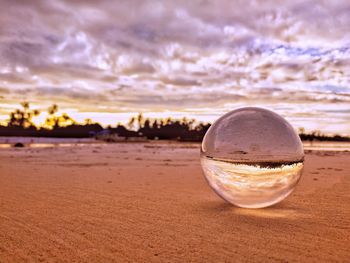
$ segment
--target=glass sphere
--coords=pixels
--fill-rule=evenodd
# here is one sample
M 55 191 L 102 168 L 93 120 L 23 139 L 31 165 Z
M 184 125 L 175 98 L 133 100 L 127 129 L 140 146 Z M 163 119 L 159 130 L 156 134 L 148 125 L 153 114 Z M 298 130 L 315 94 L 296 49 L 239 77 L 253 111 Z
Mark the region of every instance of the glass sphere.
M 220 197 L 234 205 L 247 208 L 258 208 L 270 206 L 281 201 L 291 193 L 297 184 L 302 174 L 304 156 L 303 145 L 298 135 L 293 128 L 284 118 L 273 112 L 262 108 L 246 107 L 229 112 L 217 120 L 209 129 L 203 139 L 201 150 L 201 164 L 206 178 L 210 186 Z

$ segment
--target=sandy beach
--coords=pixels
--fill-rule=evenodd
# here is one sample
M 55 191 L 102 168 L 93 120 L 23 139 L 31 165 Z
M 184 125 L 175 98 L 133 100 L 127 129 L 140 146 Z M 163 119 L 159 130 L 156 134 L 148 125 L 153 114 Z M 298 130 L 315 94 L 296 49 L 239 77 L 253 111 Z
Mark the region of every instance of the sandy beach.
M 84 144 L 60 146 L 12 148 L 0 148 L 0 262 L 350 262 L 350 152 L 320 151 L 307 151 L 303 176 L 294 193 L 281 203 L 269 208 L 253 210 L 237 208 L 224 202 L 208 186 L 203 176 L 199 162 L 199 144 L 159 142 L 148 143 Z

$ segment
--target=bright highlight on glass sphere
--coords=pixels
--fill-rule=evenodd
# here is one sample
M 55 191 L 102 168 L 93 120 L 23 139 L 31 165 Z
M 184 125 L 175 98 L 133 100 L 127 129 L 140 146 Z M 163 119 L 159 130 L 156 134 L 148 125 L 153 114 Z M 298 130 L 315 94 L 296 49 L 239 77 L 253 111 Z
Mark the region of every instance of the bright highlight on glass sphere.
M 237 206 L 248 208 L 260 208 L 270 206 L 283 200 L 291 193 L 297 184 L 302 174 L 304 155 L 302 142 L 292 126 L 283 118 L 274 112 L 260 108 L 248 107 L 232 111 L 219 118 L 208 130 L 203 140 L 201 150 L 201 164 L 206 178 L 210 186 L 220 197 Z

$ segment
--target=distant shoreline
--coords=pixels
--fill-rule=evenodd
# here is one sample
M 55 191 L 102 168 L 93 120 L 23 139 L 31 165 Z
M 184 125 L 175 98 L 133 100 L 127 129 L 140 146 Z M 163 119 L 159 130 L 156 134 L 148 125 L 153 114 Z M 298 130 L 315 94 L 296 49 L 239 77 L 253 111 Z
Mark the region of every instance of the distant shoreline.
M 19 143 L 23 144 L 23 147 L 35 148 L 38 147 L 55 147 L 66 146 L 89 145 L 99 145 L 122 144 L 141 144 L 146 142 L 121 141 L 119 142 L 109 142 L 98 140 L 94 138 L 63 138 L 41 137 L 27 137 L 5 136 L 0 136 L 0 148 L 12 148 L 15 144 Z M 350 151 L 350 142 L 328 141 L 303 141 L 304 149 L 306 151 Z M 186 141 L 168 140 L 148 140 L 147 142 L 150 143 L 149 148 L 158 147 L 156 144 L 164 145 L 175 144 L 192 144 L 199 148 L 201 142 Z
M 87 142 L 94 141 L 98 142 L 100 140 L 94 139 L 96 138 L 92 136 L 90 137 L 84 137 L 64 136 L 60 137 L 56 136 L 33 136 L 19 135 L 21 136 L 15 135 L 0 135 L 0 142 L 1 144 L 5 140 L 21 139 L 27 141 L 34 140 L 38 141 L 43 141 L 47 140 L 50 141 L 54 140 L 63 141 L 78 141 Z M 300 137 L 303 142 L 349 142 L 350 144 L 350 138 L 348 137 L 338 136 L 342 138 L 339 140 L 333 136 L 322 136 L 323 138 L 322 139 L 314 138 L 310 138 L 309 139 L 310 135 L 306 136 L 308 138 L 303 138 L 304 135 L 299 134 Z M 150 141 L 168 141 L 191 142 L 196 142 L 200 143 L 201 141 L 192 140 L 162 139 L 147 139 Z
M 48 115 L 43 126 L 36 126 L 33 122 L 33 118 L 41 113 L 37 110 L 31 110 L 29 102 L 21 102 L 22 108 L 15 110 L 9 114 L 9 118 L 5 126 L 0 125 L 0 136 L 12 137 L 13 136 L 25 137 L 66 138 L 78 138 L 82 139 L 91 138 L 95 138 L 109 142 L 117 142 L 129 141 L 136 142 L 152 140 L 167 140 L 189 142 L 201 142 L 211 125 L 210 123 L 205 123 L 199 122 L 194 119 L 188 119 L 184 117 L 181 119 L 163 118 L 159 119 L 143 118 L 142 112 L 131 118 L 126 126 L 119 123 L 115 126 L 102 127 L 100 123 L 94 122 L 90 119 L 86 119 L 85 123 L 78 123 L 66 113 L 59 114 L 57 104 L 53 104 L 48 110 Z M 322 134 L 322 131 L 312 131 L 305 134 L 305 129 L 301 127 L 298 131 L 301 141 L 329 141 L 350 142 L 350 135 L 341 135 L 337 134 L 329 135 Z
M 45 139 L 50 140 L 54 139 L 63 140 L 71 140 L 94 141 L 98 141 L 92 136 L 88 137 L 74 136 L 47 136 L 17 135 L 0 135 L 0 144 L 4 139 L 13 138 L 27 138 L 24 140 L 37 139 L 41 139 L 39 140 Z M 309 134 L 299 134 L 300 137 L 303 142 L 350 142 L 350 137 L 341 136 L 337 135 L 333 136 L 319 135 L 314 136 Z M 169 141 L 192 142 L 196 142 L 200 143 L 201 141 L 202 140 L 180 139 L 147 139 L 150 141 Z M 125 137 L 128 138 L 134 138 L 132 137 Z

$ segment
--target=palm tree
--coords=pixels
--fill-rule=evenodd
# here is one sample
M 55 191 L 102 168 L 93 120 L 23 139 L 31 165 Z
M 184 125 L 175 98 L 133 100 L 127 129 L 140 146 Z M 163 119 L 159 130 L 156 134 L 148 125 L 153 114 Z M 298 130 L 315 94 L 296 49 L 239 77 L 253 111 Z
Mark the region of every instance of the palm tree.
M 27 102 L 22 102 L 20 103 L 23 109 L 17 109 L 13 112 L 10 113 L 10 117 L 8 121 L 8 126 L 17 127 L 27 128 L 35 126 L 33 122 L 32 123 L 32 118 L 39 115 L 41 113 L 37 110 L 30 110 L 30 104 Z
M 128 127 L 129 129 L 133 129 L 134 127 L 135 119 L 136 121 L 135 117 L 134 117 L 130 118 L 130 119 L 128 123 Z
M 57 111 L 58 113 L 58 108 L 57 104 L 53 104 L 48 108 L 48 112 L 49 116 L 46 118 L 45 122 L 45 126 L 49 128 L 54 129 L 59 127 L 63 127 L 76 124 L 76 121 L 70 117 L 67 113 L 64 113 L 60 115 L 56 115 Z

